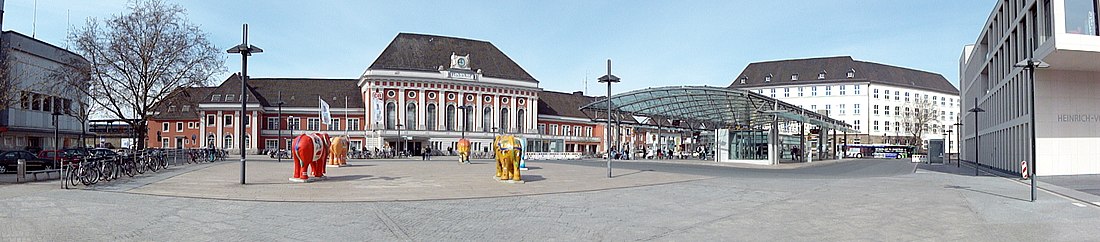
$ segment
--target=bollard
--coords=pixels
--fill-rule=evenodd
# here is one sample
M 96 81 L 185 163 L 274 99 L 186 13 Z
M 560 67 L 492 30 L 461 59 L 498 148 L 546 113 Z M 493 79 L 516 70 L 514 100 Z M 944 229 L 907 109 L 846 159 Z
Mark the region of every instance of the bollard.
M 25 180 L 26 170 L 26 160 L 22 159 L 18 159 L 17 162 L 17 174 L 16 178 L 17 182 L 22 181 L 20 180 Z

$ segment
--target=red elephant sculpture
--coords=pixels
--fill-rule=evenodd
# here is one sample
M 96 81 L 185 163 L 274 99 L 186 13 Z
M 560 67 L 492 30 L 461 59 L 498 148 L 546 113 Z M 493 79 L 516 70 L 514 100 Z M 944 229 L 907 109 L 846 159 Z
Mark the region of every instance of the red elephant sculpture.
M 327 134 L 319 133 L 303 134 L 293 139 L 292 154 L 294 169 L 294 174 L 290 181 L 297 182 L 305 182 L 309 180 L 309 176 L 307 173 L 307 168 L 311 171 L 313 176 L 320 179 L 325 179 L 325 163 L 329 155 L 330 139 Z

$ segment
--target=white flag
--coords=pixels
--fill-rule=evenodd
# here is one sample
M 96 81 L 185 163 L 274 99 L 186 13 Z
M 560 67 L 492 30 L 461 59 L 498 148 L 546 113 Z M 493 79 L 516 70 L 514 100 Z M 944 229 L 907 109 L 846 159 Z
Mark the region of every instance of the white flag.
M 321 121 L 323 124 L 328 125 L 332 125 L 332 119 L 330 109 L 328 104 L 324 100 L 319 97 L 321 113 L 320 112 Z

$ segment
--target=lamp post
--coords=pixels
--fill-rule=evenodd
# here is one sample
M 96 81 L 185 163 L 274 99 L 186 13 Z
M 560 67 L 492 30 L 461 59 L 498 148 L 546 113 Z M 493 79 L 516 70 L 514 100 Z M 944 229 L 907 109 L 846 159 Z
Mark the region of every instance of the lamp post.
M 1028 174 L 1031 180 L 1031 200 L 1033 203 L 1036 199 L 1036 181 L 1037 177 L 1035 176 L 1036 152 L 1036 144 L 1037 140 L 1036 131 L 1036 123 L 1035 118 L 1036 114 L 1034 94 L 1035 92 L 1035 68 L 1047 68 L 1051 66 L 1041 60 L 1028 59 L 1015 64 L 1014 67 L 1021 67 L 1029 71 L 1029 87 L 1030 125 L 1029 124 L 1031 138 L 1030 145 L 1030 161 Z
M 607 177 L 612 178 L 611 163 L 612 158 L 611 155 L 611 148 L 613 144 L 612 127 L 612 117 L 611 88 L 613 83 L 621 82 L 619 78 L 611 74 L 611 69 L 612 63 L 611 59 L 607 59 L 607 75 L 599 78 L 597 82 L 603 83 L 607 83 L 607 96 L 606 101 L 608 104 L 607 113 L 607 125 L 606 130 L 607 144 L 606 148 L 607 158 Z
M 397 150 L 398 154 L 403 154 L 405 150 L 405 148 L 403 144 L 404 138 L 401 134 L 401 129 L 404 125 L 399 123 L 399 121 L 398 120 L 398 124 L 395 125 L 397 129 L 399 139 L 396 144 L 399 146 L 399 150 Z
M 948 160 L 948 165 L 950 161 L 950 154 L 951 146 L 950 135 L 953 131 L 949 129 L 948 129 L 944 135 L 946 138 L 947 139 L 945 152 Z
M 460 132 L 461 134 L 461 138 L 463 139 L 465 138 L 464 133 L 465 131 L 468 127 L 467 126 L 469 118 L 467 114 L 468 114 L 469 109 L 473 107 L 468 105 L 458 106 L 458 110 L 462 110 L 463 118 L 464 116 L 463 126 Z
M 245 167 L 246 169 L 245 152 L 246 144 L 244 139 L 246 131 L 244 126 L 246 121 L 247 86 L 248 77 L 247 70 L 247 58 L 253 53 L 263 53 L 262 49 L 248 44 L 248 24 L 243 24 L 243 34 L 242 43 L 227 50 L 227 53 L 236 54 L 240 54 L 242 58 L 241 87 L 241 109 L 239 127 L 240 154 L 241 168 L 241 178 L 240 183 L 245 185 Z
M 59 141 L 59 126 L 58 117 L 62 114 L 55 109 L 52 114 L 54 130 L 54 149 L 55 151 L 53 157 L 54 160 L 53 163 L 58 165 L 61 169 L 61 183 L 63 189 L 67 189 L 65 182 L 64 169 L 64 165 L 60 163 L 59 157 L 61 156 L 62 152 Z
M 282 133 L 283 127 L 282 122 L 281 112 L 281 108 L 285 103 L 281 98 L 281 90 L 278 95 L 279 100 L 275 103 L 278 107 L 278 114 L 276 124 L 278 128 L 278 143 L 276 146 L 275 154 L 278 162 L 281 162 L 281 156 L 280 152 L 281 150 L 280 146 L 283 146 L 284 143 Z
M 975 98 L 975 107 L 967 111 L 974 113 L 975 119 L 975 141 L 976 139 L 975 146 L 975 176 L 978 176 L 980 161 L 979 163 L 980 155 L 980 141 L 979 130 L 980 124 L 979 126 L 978 116 L 980 112 L 985 112 L 985 110 L 978 107 L 978 98 Z
M 110 128 L 113 124 L 114 121 L 112 120 L 108 120 L 107 123 L 108 124 L 105 128 L 105 130 L 102 138 L 104 139 L 104 144 L 108 139 L 109 141 L 108 137 L 110 134 Z M 103 144 L 105 146 L 107 145 Z
M 288 124 L 289 136 L 294 138 L 294 134 L 293 133 L 296 128 L 297 130 L 298 122 L 294 122 L 296 123 L 293 125 L 290 124 L 290 120 L 294 120 L 295 118 L 295 116 L 291 115 L 292 116 L 288 116 L 287 122 Z M 287 148 L 289 149 L 290 147 L 288 146 Z M 279 144 L 282 145 L 286 145 L 284 144 Z M 292 138 L 292 142 L 293 142 L 293 138 Z M 292 152 L 294 151 L 290 151 L 288 152 Z
M 961 126 L 963 125 L 959 119 L 957 117 L 957 123 L 953 124 L 956 128 L 954 129 L 957 131 L 956 136 L 956 142 L 962 142 L 961 137 Z M 959 151 L 957 155 L 956 160 L 957 167 L 961 167 L 961 145 L 956 147 L 958 151 Z

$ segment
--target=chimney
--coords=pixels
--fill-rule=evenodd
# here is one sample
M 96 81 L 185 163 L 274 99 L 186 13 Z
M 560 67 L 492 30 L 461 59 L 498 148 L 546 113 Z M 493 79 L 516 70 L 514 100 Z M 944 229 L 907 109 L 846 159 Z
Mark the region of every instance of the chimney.
M 575 91 L 571 94 L 576 95 L 584 96 L 582 95 L 584 94 L 583 91 Z

